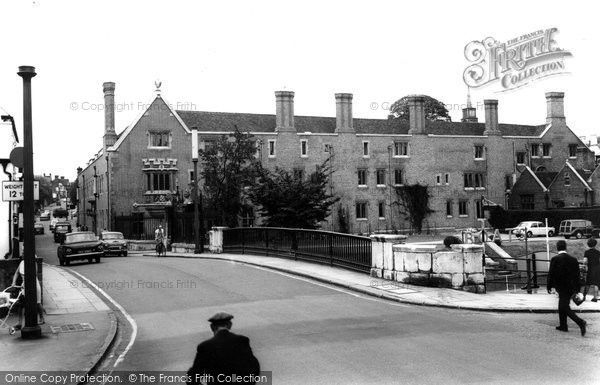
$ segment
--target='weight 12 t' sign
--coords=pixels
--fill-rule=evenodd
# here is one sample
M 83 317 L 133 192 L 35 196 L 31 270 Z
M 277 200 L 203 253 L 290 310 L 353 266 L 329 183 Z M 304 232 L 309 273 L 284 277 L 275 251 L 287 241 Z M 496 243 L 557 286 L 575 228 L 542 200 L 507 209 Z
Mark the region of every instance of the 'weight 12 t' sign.
M 24 181 L 2 181 L 2 201 L 20 201 L 24 200 Z M 39 200 L 39 182 L 34 180 L 34 200 Z

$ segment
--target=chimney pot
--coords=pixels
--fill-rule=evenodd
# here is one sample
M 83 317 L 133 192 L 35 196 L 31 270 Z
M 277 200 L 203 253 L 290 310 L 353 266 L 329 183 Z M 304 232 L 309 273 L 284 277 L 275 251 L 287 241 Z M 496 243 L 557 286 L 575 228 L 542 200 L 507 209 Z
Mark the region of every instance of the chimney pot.
M 104 100 L 105 120 L 105 130 L 103 139 L 104 141 L 104 153 L 106 154 L 107 148 L 113 146 L 117 139 L 117 136 L 115 130 L 115 107 L 114 100 L 115 82 L 104 82 L 103 85 Z
M 498 100 L 494 100 L 486 99 L 484 100 L 485 116 L 485 128 L 484 135 L 499 135 L 500 133 L 498 125 Z
M 294 125 L 294 91 L 275 91 L 276 103 L 276 131 L 291 131 L 295 130 Z
M 547 124 L 558 123 L 566 124 L 566 119 L 564 115 L 564 92 L 549 92 L 545 93 L 547 105 L 547 115 L 546 122 Z
M 414 96 L 410 96 L 407 98 L 407 102 L 409 109 L 409 124 L 410 128 L 408 132 L 410 134 L 425 134 L 425 114 L 424 110 L 425 98 L 419 95 Z
M 353 124 L 352 103 L 353 98 L 353 94 L 349 93 L 335 93 L 336 105 L 336 132 L 354 132 Z

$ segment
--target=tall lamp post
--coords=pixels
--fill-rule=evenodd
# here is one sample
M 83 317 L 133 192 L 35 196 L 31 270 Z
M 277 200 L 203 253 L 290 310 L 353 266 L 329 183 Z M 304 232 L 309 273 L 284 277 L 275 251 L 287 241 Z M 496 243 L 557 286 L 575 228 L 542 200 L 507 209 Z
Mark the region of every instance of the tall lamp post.
M 24 169 L 24 199 L 23 204 L 24 238 L 24 268 L 25 272 L 24 283 L 26 295 L 25 298 L 25 325 L 20 332 L 23 339 L 36 339 L 41 337 L 41 329 L 37 321 L 36 263 L 35 258 L 35 240 L 33 231 L 34 215 L 33 151 L 32 144 L 32 114 L 31 79 L 36 75 L 35 68 L 31 66 L 20 66 L 18 74 L 23 80 L 23 110 L 24 132 L 24 157 L 23 161 Z
M 195 246 L 194 253 L 196 254 L 203 253 L 203 243 L 200 242 L 199 216 L 198 197 L 198 181 L 199 181 L 197 168 L 199 148 L 198 147 L 198 131 L 195 126 L 192 130 L 192 158 L 193 164 L 194 184 L 193 191 L 194 213 L 194 234 Z

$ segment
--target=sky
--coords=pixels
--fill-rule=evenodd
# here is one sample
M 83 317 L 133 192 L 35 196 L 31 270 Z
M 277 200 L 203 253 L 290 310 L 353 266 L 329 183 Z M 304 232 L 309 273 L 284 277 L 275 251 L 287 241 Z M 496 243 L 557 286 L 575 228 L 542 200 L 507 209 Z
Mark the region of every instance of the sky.
M 484 122 L 483 99 L 498 99 L 500 123 L 544 124 L 546 115 L 545 91 L 565 91 L 565 114 L 569 127 L 579 136 L 599 133 L 595 116 L 600 34 L 595 30 L 596 18 L 591 2 L 537 1 L 504 1 L 500 2 L 446 1 L 409 2 L 387 1 L 167 1 L 95 1 L 3 0 L 0 4 L 0 113 L 13 115 L 22 141 L 22 79 L 16 74 L 20 65 L 34 66 L 38 75 L 32 80 L 34 173 L 66 176 L 73 181 L 77 167 L 82 167 L 101 148 L 104 122 L 102 82 L 115 81 L 116 129 L 119 133 L 131 124 L 153 97 L 156 79 L 162 82 L 162 96 L 177 109 L 275 114 L 275 90 L 295 91 L 295 115 L 335 116 L 335 92 L 354 93 L 353 112 L 355 118 L 387 118 L 389 104 L 408 94 L 427 94 L 447 104 L 454 122 L 459 120 L 468 91 L 462 75 L 470 63 L 465 56 L 465 45 L 491 37 L 502 43 L 535 31 L 557 28 L 553 36 L 556 45 L 573 55 L 564 59 L 564 74 L 538 80 L 504 93 L 498 83 L 471 89 L 470 94 L 480 120 Z M 9 126 L 0 122 L 0 157 L 7 157 L 13 144 Z

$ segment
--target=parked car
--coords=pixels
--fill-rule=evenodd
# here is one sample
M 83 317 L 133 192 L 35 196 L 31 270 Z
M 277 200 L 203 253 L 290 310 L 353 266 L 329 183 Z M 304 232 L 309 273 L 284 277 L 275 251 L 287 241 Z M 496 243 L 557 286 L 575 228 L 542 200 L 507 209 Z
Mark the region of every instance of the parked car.
M 45 228 L 44 230 L 44 225 L 40 222 L 36 222 L 34 225 L 34 234 L 44 234 Z
M 121 232 L 103 231 L 100 236 L 100 240 L 102 241 L 104 250 L 104 255 L 118 255 L 127 256 L 127 251 L 128 245 L 126 240 Z
M 599 237 L 600 235 L 600 229 L 595 227 L 594 226 L 591 221 L 587 220 L 577 219 L 570 219 L 561 221 L 559 228 L 559 235 L 564 236 L 566 240 L 572 237 L 579 239 L 586 237 L 588 238 L 592 236 Z
M 40 221 L 45 221 L 50 220 L 50 212 L 46 210 L 40 214 Z
M 555 232 L 555 227 L 546 227 L 544 223 L 537 221 L 526 221 L 520 223 L 512 230 L 513 234 L 518 236 L 522 236 L 526 234 L 528 238 L 535 236 L 544 236 L 548 235 L 550 237 L 554 236 Z
M 103 246 L 101 240 L 100 242 L 93 232 L 73 232 L 65 235 L 65 238 L 57 250 L 57 255 L 61 266 L 65 265 L 69 265 L 71 261 L 78 260 L 88 260 L 91 264 L 93 260 L 97 263 L 99 263 L 103 254 Z
M 72 227 L 70 223 L 68 222 L 57 222 L 55 226 L 54 235 L 54 241 L 58 243 L 62 242 L 66 234 L 71 233 L 72 231 Z

